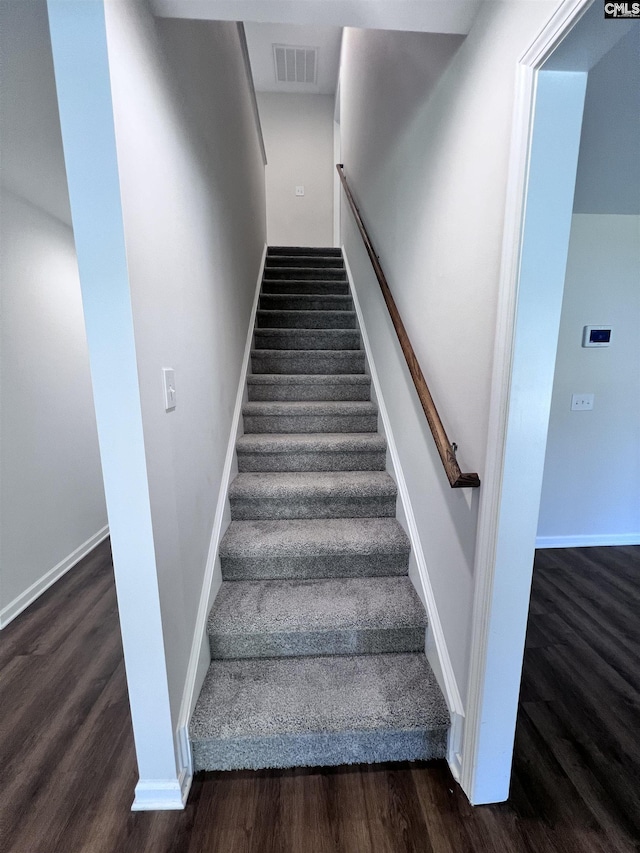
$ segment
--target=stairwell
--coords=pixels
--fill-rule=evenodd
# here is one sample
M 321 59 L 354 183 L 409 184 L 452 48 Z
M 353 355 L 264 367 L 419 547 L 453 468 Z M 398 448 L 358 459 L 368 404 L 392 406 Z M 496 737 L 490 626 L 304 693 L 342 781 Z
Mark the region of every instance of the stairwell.
M 447 707 L 424 654 L 426 616 L 408 575 L 409 540 L 396 519 L 396 484 L 385 470 L 386 440 L 378 431 L 377 407 L 371 401 L 369 376 L 340 250 L 275 247 L 268 250 L 256 322 L 247 402 L 243 409 L 244 433 L 237 442 L 238 473 L 229 490 L 232 521 L 219 546 L 223 582 L 207 622 L 212 661 L 189 727 L 195 770 L 312 766 L 445 757 L 449 721 Z

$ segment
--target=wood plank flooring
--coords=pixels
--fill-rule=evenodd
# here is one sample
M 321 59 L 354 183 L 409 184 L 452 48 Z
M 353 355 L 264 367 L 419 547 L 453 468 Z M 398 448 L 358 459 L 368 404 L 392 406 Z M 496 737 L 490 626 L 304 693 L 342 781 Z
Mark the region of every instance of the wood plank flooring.
M 443 762 L 300 770 L 201 774 L 195 781 L 185 812 L 130 813 L 136 771 L 109 550 L 105 542 L 0 634 L 0 850 L 4 853 L 311 853 L 580 853 L 637 853 L 640 849 L 640 607 L 640 547 L 541 550 L 536 561 L 510 801 L 500 805 L 471 808 Z

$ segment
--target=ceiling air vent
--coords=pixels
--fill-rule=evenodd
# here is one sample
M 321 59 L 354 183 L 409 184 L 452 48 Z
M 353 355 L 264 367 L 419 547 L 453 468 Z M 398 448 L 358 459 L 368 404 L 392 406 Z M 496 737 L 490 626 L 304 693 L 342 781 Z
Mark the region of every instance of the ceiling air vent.
M 276 81 L 280 83 L 290 83 L 317 84 L 317 57 L 318 49 L 314 48 L 273 44 Z

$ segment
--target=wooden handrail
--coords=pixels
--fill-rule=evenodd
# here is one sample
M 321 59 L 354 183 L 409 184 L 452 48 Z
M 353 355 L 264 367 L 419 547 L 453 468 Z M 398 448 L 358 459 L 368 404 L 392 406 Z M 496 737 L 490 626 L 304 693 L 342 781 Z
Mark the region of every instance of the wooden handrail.
M 336 167 L 348 201 L 355 218 L 381 289 L 419 398 L 433 436 L 451 488 L 480 487 L 480 480 L 477 473 L 462 473 L 457 462 L 455 453 L 456 447 L 449 440 L 430 392 L 389 287 L 384 273 L 346 179 L 343 164 L 337 164 Z

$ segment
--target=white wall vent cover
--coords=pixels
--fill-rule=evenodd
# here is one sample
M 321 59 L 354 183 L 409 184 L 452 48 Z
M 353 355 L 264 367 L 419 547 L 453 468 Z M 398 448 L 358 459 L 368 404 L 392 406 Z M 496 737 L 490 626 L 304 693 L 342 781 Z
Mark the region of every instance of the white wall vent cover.
M 290 83 L 317 84 L 317 60 L 318 48 L 273 44 L 273 49 L 276 81 L 280 83 Z

